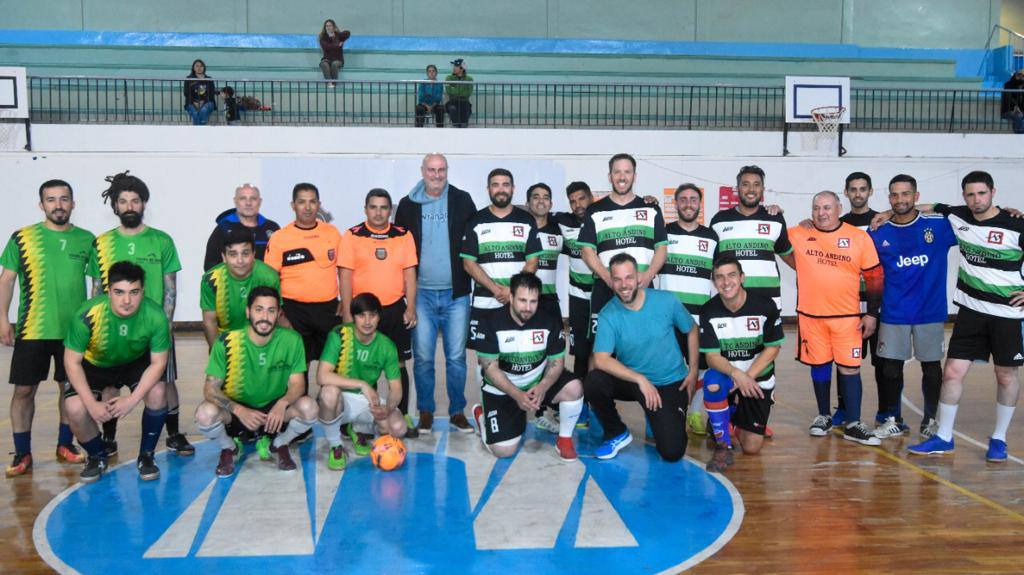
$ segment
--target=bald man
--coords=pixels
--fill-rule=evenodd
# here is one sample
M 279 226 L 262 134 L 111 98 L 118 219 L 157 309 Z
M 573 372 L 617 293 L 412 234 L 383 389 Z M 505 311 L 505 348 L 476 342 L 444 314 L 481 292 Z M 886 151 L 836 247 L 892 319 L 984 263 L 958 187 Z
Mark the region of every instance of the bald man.
M 224 211 L 216 219 L 216 225 L 208 240 L 204 262 L 204 272 L 222 262 L 223 240 L 234 230 L 239 229 L 252 232 L 256 258 L 263 261 L 269 237 L 281 227 L 276 223 L 258 213 L 262 203 L 259 187 L 246 183 L 235 188 L 234 199 L 235 208 Z

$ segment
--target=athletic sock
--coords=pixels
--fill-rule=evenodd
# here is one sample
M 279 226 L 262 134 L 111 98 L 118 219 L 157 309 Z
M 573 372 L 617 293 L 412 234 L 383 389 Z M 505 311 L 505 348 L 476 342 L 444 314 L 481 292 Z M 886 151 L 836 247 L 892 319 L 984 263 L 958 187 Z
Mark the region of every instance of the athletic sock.
M 850 374 L 844 374 L 840 373 L 838 377 L 843 390 L 846 418 L 847 423 L 859 422 L 860 418 L 862 395 L 862 385 L 860 373 Z
M 31 431 L 25 432 L 14 432 L 13 437 L 15 448 L 15 453 L 19 455 L 31 453 Z
M 705 374 L 704 403 L 713 436 L 717 444 L 732 447 L 729 430 L 730 416 L 730 408 L 728 400 L 728 395 L 731 385 L 731 379 L 716 371 L 708 370 Z M 708 389 L 709 385 L 715 388 L 714 392 Z
M 996 412 L 995 427 L 991 437 L 1005 442 L 1006 438 L 1006 434 L 1015 410 L 1015 406 L 1006 406 L 997 402 L 996 405 Z
M 102 424 L 102 434 L 103 440 L 108 441 L 112 441 L 116 439 L 117 425 L 117 418 L 113 418 Z
M 693 397 L 690 402 L 689 413 L 700 413 L 701 410 L 704 404 L 704 398 L 703 387 L 698 381 L 698 386 L 695 392 Z
M 179 435 L 179 409 L 176 405 L 174 408 L 168 408 L 165 420 L 165 425 L 168 436 Z
M 582 398 L 570 401 L 561 401 L 558 405 L 560 419 L 558 437 L 572 437 L 573 431 L 582 411 L 584 401 Z
M 106 459 L 102 436 L 98 435 L 89 440 L 80 443 L 91 458 L 99 458 Z
M 289 423 L 286 429 L 277 435 L 272 444 L 275 449 L 281 446 L 290 443 L 294 438 L 310 429 L 316 420 L 306 420 L 298 418 L 294 418 Z
M 832 362 L 810 367 L 810 373 L 819 415 L 830 416 L 831 414 L 830 398 L 832 370 Z
M 156 410 L 152 410 L 148 407 L 144 409 L 142 417 L 142 436 L 140 440 L 140 452 L 152 452 L 156 449 L 160 435 L 163 429 L 165 420 L 167 415 L 167 409 L 163 408 Z
M 924 400 L 924 415 L 926 419 L 935 419 L 941 390 L 942 380 L 942 372 L 941 365 L 939 361 L 921 363 L 922 375 L 922 392 Z
M 318 420 L 326 438 L 329 446 L 332 447 L 342 444 L 342 439 L 340 427 L 340 421 L 343 414 L 340 414 L 332 420 L 328 421 L 321 419 Z
M 953 437 L 953 428 L 958 406 L 944 403 L 940 401 L 938 404 L 937 414 L 938 428 L 936 435 L 945 441 L 951 441 Z
M 408 370 L 403 363 L 402 367 L 400 369 L 400 377 L 402 393 L 402 397 L 397 407 L 402 414 L 404 415 L 408 414 L 408 408 L 410 392 L 410 382 Z
M 74 439 L 74 436 L 68 423 L 60 423 L 58 433 L 57 446 L 64 446 L 71 445 Z
M 207 438 L 217 443 L 220 449 L 234 449 L 235 444 L 231 437 L 229 437 L 222 421 L 217 420 L 214 424 L 208 427 L 199 426 L 199 431 Z

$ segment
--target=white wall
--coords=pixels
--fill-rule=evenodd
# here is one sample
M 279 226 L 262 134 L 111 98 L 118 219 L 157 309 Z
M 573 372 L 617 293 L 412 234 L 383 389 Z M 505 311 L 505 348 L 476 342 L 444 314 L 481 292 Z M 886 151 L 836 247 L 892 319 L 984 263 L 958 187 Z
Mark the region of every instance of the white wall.
M 1024 206 L 1023 140 L 1013 135 L 903 134 L 848 134 L 844 143 L 849 152 L 844 158 L 818 157 L 798 137 L 790 139 L 794 155 L 781 157 L 781 132 L 722 132 L 565 130 L 245 127 L 89 126 L 32 125 L 33 152 L 0 153 L 1 230 L 5 233 L 40 219 L 36 193 L 40 183 L 53 177 L 68 180 L 75 188 L 77 204 L 73 221 L 97 233 L 115 226 L 118 220 L 100 200 L 105 176 L 127 169 L 145 180 L 153 194 L 146 213 L 146 223 L 169 232 L 177 244 L 184 268 L 179 277 L 178 321 L 199 321 L 198 288 L 205 243 L 217 214 L 230 206 L 234 187 L 245 181 L 259 185 L 263 191 L 264 214 L 284 224 L 292 220 L 289 203 L 292 184 L 307 180 L 320 187 L 324 203 L 341 229 L 362 221 L 362 199 L 370 187 L 387 188 L 398 201 L 417 182 L 422 154 L 439 150 L 449 157 L 451 183 L 471 192 L 480 206 L 486 204 L 485 175 L 493 167 L 506 167 L 515 174 L 521 202 L 529 184 L 543 180 L 554 189 L 555 209 L 567 209 L 563 188 L 571 180 L 585 180 L 596 190 L 607 190 L 607 157 L 623 150 L 639 158 L 637 191 L 656 195 L 687 180 L 705 188 L 707 219 L 717 210 L 717 188 L 733 184 L 738 167 L 755 162 L 767 171 L 766 202 L 781 204 L 791 225 L 809 214 L 810 196 L 823 189 L 841 190 L 845 176 L 855 170 L 872 174 L 876 189 L 872 207 L 886 209 L 885 184 L 897 172 L 916 176 L 923 201 L 958 202 L 960 178 L 969 170 L 985 169 L 994 175 L 1001 204 Z M 790 314 L 796 301 L 793 277 L 784 270 L 784 306 Z

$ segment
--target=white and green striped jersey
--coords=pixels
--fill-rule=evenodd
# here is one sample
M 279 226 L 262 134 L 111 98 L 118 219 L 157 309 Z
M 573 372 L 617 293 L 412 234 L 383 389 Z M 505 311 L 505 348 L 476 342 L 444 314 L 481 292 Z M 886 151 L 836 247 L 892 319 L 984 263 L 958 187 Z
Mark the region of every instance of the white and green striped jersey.
M 550 359 L 562 358 L 565 353 L 565 339 L 560 318 L 550 316 L 539 311 L 521 326 L 512 317 L 509 305 L 505 306 L 487 314 L 480 322 L 475 348 L 479 357 L 496 359 L 501 370 L 513 385 L 525 391 L 539 383 Z M 483 389 L 494 394 L 505 395 L 484 374 Z
M 625 205 L 618 205 L 608 196 L 592 204 L 588 209 L 578 240 L 580 245 L 593 248 L 606 268 L 614 256 L 620 253 L 627 253 L 634 257 L 640 271 L 646 270 L 652 261 L 656 247 L 667 242 L 663 217 L 659 206 L 646 204 L 642 198 L 636 197 Z
M 700 352 L 705 353 L 718 353 L 734 367 L 747 371 L 766 346 L 780 347 L 785 339 L 780 314 L 773 301 L 748 290 L 745 304 L 734 312 L 727 308 L 719 295 L 713 296 L 703 308 L 700 325 Z M 762 389 L 768 390 L 775 388 L 774 366 L 773 362 L 755 377 Z
M 748 290 L 774 300 L 777 307 L 781 310 L 781 298 L 780 277 L 775 255 L 788 255 L 793 249 L 788 236 L 786 224 L 782 215 L 770 216 L 764 207 L 760 206 L 754 214 L 747 216 L 740 213 L 737 207 L 714 214 L 710 226 L 719 237 L 718 255 L 734 257 L 741 262 L 745 276 L 744 287 Z
M 712 288 L 712 270 L 713 258 L 718 242 L 718 238 L 714 231 L 700 224 L 694 231 L 686 231 L 677 221 L 666 225 L 668 245 L 666 262 L 658 276 L 658 288 L 674 294 L 680 301 L 698 324 L 700 309 L 711 298 Z
M 477 212 L 467 225 L 460 254 L 462 258 L 475 260 L 492 280 L 499 285 L 508 286 L 512 276 L 521 271 L 527 259 L 538 256 L 541 250 L 537 237 L 535 224 L 532 215 L 521 209 L 515 208 L 504 218 L 498 217 L 486 206 Z M 502 306 L 487 288 L 474 282 L 472 306 L 479 309 L 494 309 Z
M 951 206 L 936 204 L 933 210 L 947 217 L 957 238 L 960 252 L 960 258 L 956 288 L 953 298 L 954 303 L 988 315 L 1014 319 L 1024 319 L 1024 309 L 1009 304 L 1012 292 L 1024 290 L 1024 278 L 1022 274 L 1022 262 L 1024 258 L 1024 220 L 1013 217 L 1001 210 L 995 217 L 982 221 L 977 220 L 966 206 Z
M 578 241 L 583 222 L 570 213 L 560 212 L 553 216 L 559 227 L 563 238 L 562 251 L 569 259 L 569 296 L 589 301 L 594 283 L 594 275 L 582 258 L 580 245 Z
M 562 251 L 563 239 L 559 226 L 549 217 L 547 224 L 536 231 L 541 250 L 538 259 L 538 266 L 536 274 L 542 283 L 542 294 L 557 299 L 557 286 L 556 288 L 558 259 Z

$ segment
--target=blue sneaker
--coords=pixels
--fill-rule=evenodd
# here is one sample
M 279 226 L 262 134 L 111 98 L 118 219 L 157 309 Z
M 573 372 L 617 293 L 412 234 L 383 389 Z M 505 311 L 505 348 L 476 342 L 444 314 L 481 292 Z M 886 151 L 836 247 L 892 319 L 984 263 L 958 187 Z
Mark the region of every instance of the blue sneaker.
M 837 408 L 831 417 L 833 427 L 837 427 L 845 425 L 846 421 L 846 417 L 845 410 L 841 408 Z
M 936 435 L 918 444 L 907 447 L 909 453 L 917 455 L 939 454 L 952 453 L 955 447 L 953 438 L 947 442 Z
M 603 442 L 595 451 L 595 457 L 599 459 L 605 460 L 614 458 L 620 450 L 624 448 L 630 444 L 632 440 L 631 434 L 627 431 L 619 435 Z
M 986 460 L 990 462 L 1005 462 L 1007 459 L 1007 446 L 1006 441 L 990 438 L 988 448 L 986 454 Z

